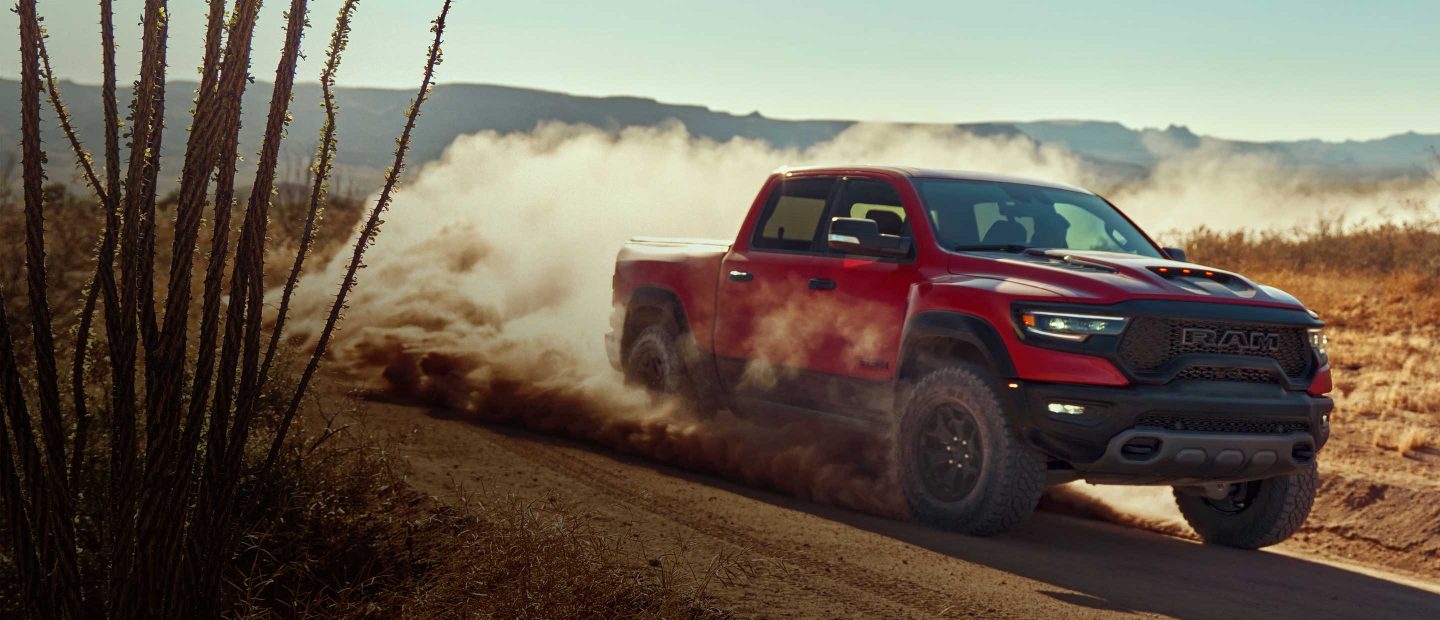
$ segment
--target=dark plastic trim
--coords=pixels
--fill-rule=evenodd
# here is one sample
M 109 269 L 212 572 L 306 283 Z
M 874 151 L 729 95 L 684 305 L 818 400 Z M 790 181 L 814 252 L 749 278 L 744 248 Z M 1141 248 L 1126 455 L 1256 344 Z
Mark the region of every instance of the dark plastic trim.
M 1309 367 L 1298 377 L 1288 376 L 1274 359 L 1255 356 L 1212 354 L 1189 354 L 1178 356 L 1165 366 L 1153 372 L 1141 374 L 1134 372 L 1120 359 L 1119 346 L 1124 334 L 1112 336 L 1093 336 L 1079 342 L 1041 336 L 1027 332 L 1019 327 L 1019 315 L 1025 310 L 1043 310 L 1136 318 L 1183 319 L 1265 325 L 1288 328 L 1321 328 L 1325 322 L 1311 316 L 1304 308 L 1281 308 L 1236 304 L 1158 300 L 1135 300 L 1113 304 L 1041 304 L 1018 302 L 1012 305 L 1012 329 L 1024 343 L 1038 347 L 1101 357 L 1110 362 L 1134 385 L 1162 385 L 1171 383 L 1184 369 L 1195 366 L 1214 366 L 1265 370 L 1273 373 L 1278 383 L 1290 390 L 1303 391 L 1308 387 L 1323 364 L 1311 350 Z
M 990 368 L 997 376 L 1007 378 L 1016 376 L 1016 370 L 1004 342 L 996 328 L 983 318 L 965 313 L 946 311 L 927 311 L 916 314 L 906 325 L 902 335 L 900 355 L 901 364 L 900 371 L 904 370 L 911 351 L 919 339 L 933 337 L 950 338 L 972 345 L 984 355 Z
M 1121 482 L 1126 484 L 1185 485 L 1219 482 L 1237 482 L 1269 478 L 1294 473 L 1313 463 L 1315 441 L 1311 434 L 1297 432 L 1271 435 L 1228 433 L 1203 433 L 1146 428 L 1136 428 L 1122 432 L 1110 441 L 1103 456 L 1093 463 L 1077 468 L 1080 476 L 1091 482 Z M 1153 443 L 1154 451 L 1138 455 L 1125 453 L 1125 447 L 1133 442 Z
M 1185 382 L 1162 386 L 1107 387 L 1069 384 L 1021 382 L 1019 389 L 1008 390 L 1015 395 L 1017 429 L 1029 443 L 1051 457 L 1070 463 L 1079 471 L 1102 458 L 1116 436 L 1135 427 L 1137 419 L 1148 414 L 1213 418 L 1234 417 L 1238 420 L 1281 423 L 1302 421 L 1308 425 L 1317 451 L 1327 442 L 1330 433 L 1325 416 L 1333 410 L 1332 399 L 1287 390 L 1277 385 L 1215 382 Z M 1048 403 L 1057 401 L 1085 405 L 1090 410 L 1081 415 L 1050 414 L 1047 409 Z

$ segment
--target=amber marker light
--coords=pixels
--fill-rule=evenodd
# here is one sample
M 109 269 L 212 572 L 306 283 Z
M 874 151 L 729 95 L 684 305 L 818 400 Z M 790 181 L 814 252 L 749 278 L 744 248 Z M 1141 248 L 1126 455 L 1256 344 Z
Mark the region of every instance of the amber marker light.
M 1025 314 L 1022 318 L 1023 324 L 1027 327 L 1036 327 L 1036 319 L 1034 315 L 1029 314 Z

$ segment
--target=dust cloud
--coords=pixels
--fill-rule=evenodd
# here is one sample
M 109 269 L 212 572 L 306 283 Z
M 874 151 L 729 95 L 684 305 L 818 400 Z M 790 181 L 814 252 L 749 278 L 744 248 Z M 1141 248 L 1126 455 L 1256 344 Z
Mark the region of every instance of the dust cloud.
M 1049 488 L 1040 503 L 1040 509 L 1096 520 L 1100 520 L 1179 537 L 1197 538 L 1176 507 L 1170 487 L 1089 485 L 1081 480 Z
M 331 348 L 329 363 L 389 396 L 586 440 L 820 501 L 890 515 L 904 514 L 889 468 L 886 443 L 793 425 L 776 430 L 722 414 L 708 421 L 625 386 L 606 360 L 601 337 L 609 329 L 611 273 L 617 248 L 632 235 L 732 238 L 764 178 L 776 166 L 815 163 L 884 163 L 995 171 L 1086 185 L 1106 184 L 1103 173 L 1064 150 L 1013 137 L 979 137 L 948 128 L 859 124 L 831 141 L 803 150 L 776 149 L 762 142 L 742 139 L 720 142 L 694 137 L 679 125 L 608 132 L 591 127 L 551 124 L 520 134 L 483 133 L 458 138 L 438 161 L 425 165 L 396 196 Z M 1221 227 L 1217 217 L 1249 226 L 1301 221 L 1309 210 L 1341 206 L 1312 196 L 1286 195 L 1300 185 L 1276 181 L 1275 171 L 1266 160 L 1212 153 L 1164 164 L 1147 180 L 1111 193 L 1143 226 L 1161 229 L 1199 224 Z M 291 339 L 296 345 L 317 335 L 347 257 L 343 254 L 306 277 L 297 292 Z M 1350 209 L 1373 209 L 1398 197 L 1385 195 Z
M 1148 231 L 1161 234 L 1203 227 L 1221 230 L 1268 230 L 1311 229 L 1320 221 L 1356 225 L 1383 220 L 1404 220 L 1420 215 L 1424 207 L 1440 207 L 1433 186 L 1407 178 L 1379 181 L 1348 181 L 1315 171 L 1296 169 L 1269 155 L 1239 152 L 1227 147 L 1206 145 L 1162 160 L 1145 180 L 1116 187 L 1105 194 Z M 1417 163 L 1424 160 L 1424 154 L 1417 154 Z

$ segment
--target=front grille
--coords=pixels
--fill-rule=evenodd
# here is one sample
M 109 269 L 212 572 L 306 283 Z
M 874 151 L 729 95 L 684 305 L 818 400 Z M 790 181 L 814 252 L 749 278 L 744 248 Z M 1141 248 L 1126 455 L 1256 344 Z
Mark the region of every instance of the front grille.
M 1310 351 L 1305 327 L 1280 327 L 1269 325 L 1151 317 L 1134 318 L 1121 339 L 1118 352 L 1121 360 L 1132 372 L 1143 374 L 1158 371 L 1176 358 L 1186 354 L 1215 354 L 1274 359 L 1288 377 L 1302 378 L 1310 370 Z M 1223 381 L 1272 382 L 1271 376 L 1263 371 L 1209 367 L 1198 367 L 1184 371 L 1191 374 L 1180 378 Z
M 1270 371 L 1256 369 L 1207 366 L 1194 366 L 1182 370 L 1175 378 L 1183 380 L 1241 382 L 1250 383 L 1274 383 L 1274 378 Z
M 1309 423 L 1304 421 L 1266 421 L 1238 418 L 1197 417 L 1162 414 L 1140 416 L 1136 421 L 1135 427 L 1148 427 L 1172 430 L 1219 433 L 1263 434 L 1283 434 L 1295 432 L 1310 432 Z

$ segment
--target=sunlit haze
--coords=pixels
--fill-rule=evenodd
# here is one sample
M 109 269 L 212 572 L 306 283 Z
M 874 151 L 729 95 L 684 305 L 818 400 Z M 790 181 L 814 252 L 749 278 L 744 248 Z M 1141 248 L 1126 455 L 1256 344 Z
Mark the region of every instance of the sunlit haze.
M 1129 1 L 1095 3 L 905 2 L 680 2 L 669 0 L 620 0 L 603 3 L 546 2 L 456 3 L 446 43 L 443 82 L 495 83 L 593 95 L 632 95 L 744 114 L 756 111 L 770 117 L 949 122 L 1063 119 L 1113 120 L 1135 127 L 1186 125 L 1198 133 L 1243 140 L 1374 138 L 1407 131 L 1439 132 L 1440 68 L 1440 8 L 1428 2 L 1357 3 L 1332 1 L 1165 3 Z M 428 24 L 439 1 L 370 0 L 361 4 L 341 82 L 351 86 L 409 87 L 424 53 Z M 99 82 L 95 2 L 40 1 L 57 73 L 76 82 Z M 172 78 L 183 78 L 197 65 L 206 4 L 198 0 L 172 1 Z M 265 2 L 254 67 L 256 79 L 271 80 L 287 1 Z M 313 81 L 338 0 L 313 1 L 301 80 Z M 136 60 L 140 0 L 116 1 L 121 63 L 133 68 Z M 0 76 L 19 75 L 14 45 L 0 49 Z M 17 17 L 5 10 L 0 27 L 13 33 Z

